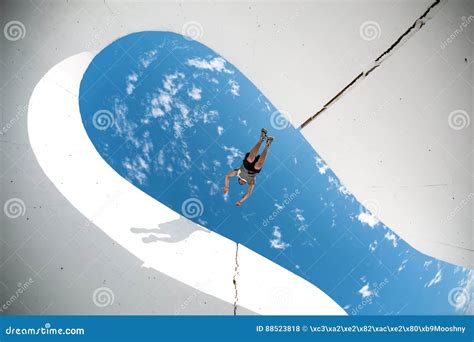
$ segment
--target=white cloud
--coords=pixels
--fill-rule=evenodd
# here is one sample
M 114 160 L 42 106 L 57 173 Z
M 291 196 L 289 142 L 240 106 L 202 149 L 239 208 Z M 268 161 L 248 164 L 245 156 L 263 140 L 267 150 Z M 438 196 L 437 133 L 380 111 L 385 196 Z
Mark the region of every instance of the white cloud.
M 191 121 L 188 117 L 190 110 L 185 104 L 181 102 L 177 102 L 175 106 L 179 109 L 182 116 L 185 124 L 189 127 L 192 126 L 192 122 Z
M 371 252 L 375 251 L 376 247 L 377 249 L 378 243 L 376 240 L 374 241 L 370 244 L 369 245 L 369 249 Z
M 214 110 L 211 110 L 207 112 L 203 112 L 201 118 L 202 122 L 206 124 L 209 123 L 215 122 L 215 121 L 219 115 L 218 111 Z
M 378 225 L 379 221 L 377 217 L 370 213 L 365 212 L 361 212 L 357 217 L 359 221 L 365 224 L 368 224 L 372 229 L 377 223 Z
M 201 99 L 201 95 L 202 89 L 198 88 L 193 85 L 192 89 L 190 91 L 189 89 L 187 93 L 192 99 L 196 100 L 200 100 Z
M 224 150 L 230 153 L 230 154 L 226 156 L 227 160 L 227 164 L 232 168 L 235 160 L 236 158 L 243 159 L 243 154 L 239 149 L 234 147 L 230 147 L 224 146 Z
M 206 163 L 202 162 L 201 162 L 199 166 L 199 169 L 204 172 L 206 172 L 209 168 Z
M 339 192 L 346 196 L 351 195 L 351 192 L 347 189 L 345 185 L 340 185 L 338 189 Z
M 223 134 L 224 130 L 224 128 L 220 126 L 219 127 L 218 125 L 217 130 L 219 136 Z
M 303 214 L 304 211 L 302 209 L 296 208 L 291 211 L 294 215 L 296 220 L 299 224 L 298 230 L 301 231 L 302 231 L 306 230 L 308 226 L 305 222 L 306 220 Z
M 147 176 L 145 172 L 148 170 L 148 164 L 140 157 L 135 158 L 132 162 L 128 157 L 121 163 L 126 170 L 127 174 L 127 178 L 131 181 L 136 181 L 140 184 L 144 184 L 147 180 Z
M 156 93 L 151 96 L 149 112 L 148 114 L 155 118 L 164 116 L 166 112 L 167 113 L 171 111 L 174 104 L 173 96 L 182 88 L 183 84 L 180 80 L 184 79 L 184 74 L 177 72 L 173 74 L 169 74 L 164 77 L 163 84 L 163 89 L 159 89 Z M 183 112 L 182 108 L 177 105 L 179 109 Z
M 268 102 L 265 102 L 266 109 L 270 112 L 274 112 L 274 111 L 270 106 Z
M 223 194 L 223 198 L 225 202 L 228 202 L 229 200 L 229 193 L 225 193 L 227 194 Z
M 408 261 L 408 259 L 405 259 L 405 261 L 404 259 L 397 270 L 399 272 L 401 272 L 404 268 L 405 270 L 406 264 Z
M 226 68 L 226 61 L 221 57 L 215 57 L 215 58 L 208 60 L 197 58 L 188 59 L 186 63 L 188 65 L 195 67 L 199 69 L 204 69 L 212 71 L 223 72 L 232 74 L 234 72 Z
M 178 121 L 174 121 L 173 128 L 175 135 L 176 139 L 177 138 L 181 137 L 183 132 L 183 128 Z
M 388 232 L 384 235 L 385 239 L 386 239 L 392 242 L 393 247 L 397 247 L 398 245 L 398 239 L 395 234 L 391 233 L 392 232 Z
M 164 156 L 164 152 L 163 149 L 161 149 L 158 154 L 157 159 L 157 161 L 160 166 L 164 166 L 165 162 Z
M 183 80 L 185 77 L 184 73 L 176 72 L 174 74 L 170 74 L 166 75 L 164 80 L 163 81 L 163 88 L 171 95 L 176 95 L 176 93 L 180 90 L 183 85 L 183 84 L 179 82 L 178 81 L 177 85 L 175 81 Z
M 337 191 L 343 195 L 347 198 L 351 193 L 344 185 L 340 184 L 339 180 L 331 176 L 328 176 L 328 181 L 331 185 L 337 189 Z M 323 164 L 325 165 L 319 168 L 319 172 L 322 174 L 324 174 L 328 168 L 327 165 Z
M 143 135 L 142 146 L 143 146 L 142 150 L 144 158 L 148 161 L 150 161 L 150 153 L 153 151 L 154 147 L 153 143 L 152 142 L 151 135 L 149 131 L 145 131 Z
M 162 109 L 157 106 L 156 106 L 152 104 L 151 113 L 154 118 L 161 117 L 165 115 L 165 114 L 162 110 Z M 156 103 L 158 103 L 157 101 Z
M 135 130 L 137 129 L 138 125 L 131 121 L 127 119 L 128 112 L 128 108 L 126 104 L 122 100 L 116 99 L 114 105 L 115 118 L 114 122 L 114 126 L 118 135 L 125 138 L 127 141 L 131 142 L 134 146 L 138 148 L 140 144 L 139 140 L 135 136 Z
M 229 80 L 228 84 L 229 84 L 231 88 L 230 87 L 230 91 L 234 96 L 238 96 L 240 95 L 239 90 L 240 92 L 240 85 L 234 80 Z
M 270 239 L 270 244 L 272 248 L 278 249 L 282 249 L 283 250 L 289 247 L 291 245 L 282 241 L 282 235 L 279 227 L 277 226 L 273 226 L 274 229 L 272 234 L 274 238 L 271 241 Z
M 243 120 L 239 118 L 239 121 L 242 125 L 247 126 L 247 121 L 245 119 Z
M 425 287 L 429 287 L 428 288 L 440 282 L 441 282 L 442 278 L 442 272 L 440 268 L 434 277 L 434 278 L 430 280 L 431 281 L 426 284 L 425 283 Z
M 158 98 L 158 102 L 165 110 L 167 112 L 171 111 L 172 99 L 172 98 L 170 95 L 170 94 L 162 92 L 159 96 Z
M 138 79 L 138 75 L 135 73 L 131 73 L 127 78 L 127 86 L 126 91 L 128 95 L 131 95 L 135 89 L 135 84 Z
M 325 174 L 328 169 L 328 167 L 321 158 L 317 157 L 316 158 L 316 165 L 320 174 Z
M 210 186 L 209 195 L 213 196 L 219 192 L 219 187 L 216 183 L 209 180 L 208 179 L 207 184 Z
M 151 50 L 143 55 L 140 59 L 140 61 L 143 67 L 146 68 L 154 61 L 156 60 L 158 52 L 157 50 Z
M 152 98 L 150 102 L 151 106 L 151 114 L 154 118 L 164 116 L 166 112 L 170 112 L 172 108 L 172 97 L 166 92 L 160 91 L 160 93 L 157 97 L 156 95 Z
M 183 152 L 184 158 L 180 159 L 179 162 L 180 166 L 184 169 L 189 170 L 191 167 L 191 157 L 189 152 L 187 148 L 187 146 L 183 146 L 184 151 Z M 197 186 L 195 186 L 196 188 L 197 191 Z
M 363 298 L 365 298 L 373 295 L 373 293 L 369 288 L 369 284 L 367 284 L 363 286 L 358 292 L 362 297 Z
M 141 157 L 137 157 L 138 165 L 139 163 L 140 168 L 148 171 L 149 167 L 148 163 L 142 158 Z

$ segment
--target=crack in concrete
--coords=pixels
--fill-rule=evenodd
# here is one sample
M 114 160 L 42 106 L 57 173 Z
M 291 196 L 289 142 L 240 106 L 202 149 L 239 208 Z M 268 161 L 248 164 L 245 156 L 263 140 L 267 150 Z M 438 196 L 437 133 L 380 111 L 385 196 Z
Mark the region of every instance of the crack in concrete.
M 239 250 L 239 243 L 236 243 L 235 263 L 233 281 L 234 289 L 235 293 L 234 302 L 234 308 L 233 313 L 235 317 L 237 313 L 238 301 L 238 292 L 237 281 L 237 277 L 239 274 L 238 252 Z
M 361 81 L 377 68 L 397 50 L 401 47 L 423 27 L 438 11 L 448 0 L 436 0 L 420 17 L 416 19 L 414 23 L 387 49 L 368 66 L 365 70 L 361 72 L 349 83 L 331 99 L 318 111 L 300 125 L 299 129 L 303 129 L 305 127 L 311 122 L 320 114 L 326 110 L 339 99 L 351 88 L 357 83 Z

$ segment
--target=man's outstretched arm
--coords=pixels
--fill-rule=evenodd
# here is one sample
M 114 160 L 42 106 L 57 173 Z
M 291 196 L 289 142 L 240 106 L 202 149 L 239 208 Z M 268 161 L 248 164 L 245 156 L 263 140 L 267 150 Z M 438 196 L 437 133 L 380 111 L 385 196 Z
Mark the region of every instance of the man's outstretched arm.
M 236 176 L 237 172 L 238 171 L 232 170 L 225 175 L 224 193 L 224 194 L 228 193 L 229 189 L 229 177 L 231 177 Z
M 248 186 L 247 192 L 244 195 L 240 200 L 235 203 L 236 206 L 240 206 L 251 194 L 253 190 L 254 186 L 254 182 L 252 181 Z

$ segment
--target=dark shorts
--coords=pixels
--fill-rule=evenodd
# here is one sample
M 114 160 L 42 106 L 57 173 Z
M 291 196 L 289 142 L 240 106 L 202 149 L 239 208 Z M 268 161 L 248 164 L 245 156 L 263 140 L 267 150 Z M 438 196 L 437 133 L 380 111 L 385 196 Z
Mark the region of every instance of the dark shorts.
M 245 168 L 250 172 L 248 173 L 258 173 L 262 170 L 260 169 L 255 169 L 255 165 L 258 161 L 260 157 L 260 155 L 257 155 L 255 159 L 252 163 L 248 162 L 247 157 L 248 157 L 250 153 L 248 152 L 247 152 L 243 160 L 243 164 Z

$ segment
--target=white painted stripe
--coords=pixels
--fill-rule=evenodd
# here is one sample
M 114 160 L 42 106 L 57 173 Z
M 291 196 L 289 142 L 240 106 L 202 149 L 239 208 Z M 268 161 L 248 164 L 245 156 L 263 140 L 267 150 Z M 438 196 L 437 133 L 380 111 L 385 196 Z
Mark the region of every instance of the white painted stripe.
M 78 103 L 78 94 L 81 78 L 95 54 L 86 52 L 66 59 L 55 66 L 42 78 L 35 88 L 29 103 L 28 120 L 28 130 L 32 148 L 42 169 L 57 188 L 84 216 L 117 242 L 144 262 L 144 267 L 150 267 L 199 290 L 233 304 L 235 293 L 233 282 L 235 270 L 236 244 L 232 241 L 184 219 L 180 215 L 135 187 L 124 179 L 103 160 L 88 137 L 82 123 Z M 261 314 L 345 315 L 344 310 L 328 296 L 312 284 L 243 246 L 239 246 L 238 260 L 239 266 L 236 278 L 238 291 L 238 305 Z M 179 219 L 184 220 L 173 227 L 175 233 L 184 237 L 178 242 L 156 241 L 148 244 L 142 241 L 143 235 L 133 232 L 130 228 L 160 228 L 158 225 Z

